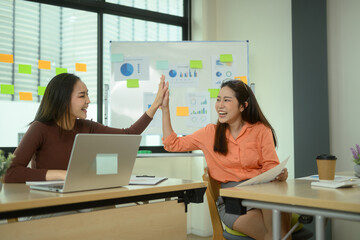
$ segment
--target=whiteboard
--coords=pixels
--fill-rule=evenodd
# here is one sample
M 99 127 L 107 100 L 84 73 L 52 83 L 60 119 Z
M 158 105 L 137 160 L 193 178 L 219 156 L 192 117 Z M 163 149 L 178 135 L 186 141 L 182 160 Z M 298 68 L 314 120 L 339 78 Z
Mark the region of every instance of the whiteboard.
M 111 64 L 111 69 L 108 110 L 109 120 L 109 125 L 113 127 L 126 128 L 133 124 L 148 108 L 157 92 L 160 77 L 163 73 L 170 85 L 170 110 L 172 125 L 175 132 L 180 135 L 188 135 L 208 124 L 217 122 L 217 115 L 214 107 L 216 100 L 216 91 L 223 80 L 238 77 L 246 77 L 250 86 L 249 71 L 249 46 L 248 41 L 184 41 L 180 42 L 110 42 Z M 158 110 L 153 120 L 142 135 L 162 135 L 161 120 L 161 110 Z M 223 57 L 228 60 L 221 59 Z

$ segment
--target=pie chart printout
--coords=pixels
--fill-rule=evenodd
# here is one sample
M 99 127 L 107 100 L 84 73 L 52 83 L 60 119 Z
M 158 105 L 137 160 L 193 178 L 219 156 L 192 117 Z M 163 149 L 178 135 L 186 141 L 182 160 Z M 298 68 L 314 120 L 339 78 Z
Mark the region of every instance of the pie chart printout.
M 170 70 L 169 73 L 170 78 L 171 77 L 175 77 L 177 74 L 178 73 L 174 70 Z
M 129 76 L 133 74 L 134 69 L 132 65 L 133 64 L 126 63 L 122 64 L 122 65 L 120 69 L 121 73 L 125 76 Z

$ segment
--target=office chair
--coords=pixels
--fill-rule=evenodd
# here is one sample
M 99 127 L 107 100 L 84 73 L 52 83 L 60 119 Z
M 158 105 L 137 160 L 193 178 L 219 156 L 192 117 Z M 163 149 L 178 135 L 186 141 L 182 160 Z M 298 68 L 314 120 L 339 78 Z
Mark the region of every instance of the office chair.
M 224 228 L 217 209 L 216 202 L 219 196 L 220 187 L 220 183 L 211 177 L 209 173 L 207 166 L 204 170 L 203 180 L 208 182 L 208 186 L 206 190 L 206 196 L 208 201 L 208 205 L 210 214 L 213 231 L 213 240 L 252 240 L 254 239 L 244 234 L 231 229 L 226 226 L 224 230 Z M 303 240 L 311 238 L 314 235 L 311 231 L 303 227 L 302 223 L 309 223 L 312 221 L 312 217 L 301 215 L 293 214 L 292 219 L 292 229 L 294 228 L 293 226 L 296 225 L 294 232 L 291 234 L 293 240 Z

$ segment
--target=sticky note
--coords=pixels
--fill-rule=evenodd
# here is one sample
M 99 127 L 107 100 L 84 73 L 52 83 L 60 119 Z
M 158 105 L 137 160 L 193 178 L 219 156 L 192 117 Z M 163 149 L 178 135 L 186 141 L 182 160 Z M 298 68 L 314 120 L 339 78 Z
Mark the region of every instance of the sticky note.
M 193 68 L 198 69 L 202 69 L 202 61 L 200 60 L 190 60 L 190 68 L 195 69 Z
M 3 94 L 14 94 L 14 85 L 10 85 L 2 84 L 0 86 L 0 93 Z
M 75 70 L 81 72 L 86 72 L 87 70 L 87 65 L 82 63 L 75 63 Z
M 111 62 L 122 62 L 123 60 L 123 54 L 111 54 Z
M 118 154 L 96 154 L 96 174 L 98 175 L 117 174 L 118 172 Z
M 63 73 L 67 73 L 67 69 L 65 68 L 56 68 L 56 75 Z
M 30 92 L 19 92 L 19 94 L 20 100 L 27 101 L 32 101 L 32 93 Z
M 13 57 L 13 55 L 9 54 L 0 54 L 0 62 L 11 63 L 13 63 L 14 62 Z
M 45 86 L 38 86 L 38 94 L 39 96 L 43 96 L 45 92 L 46 88 Z
M 160 60 L 156 62 L 156 69 L 159 70 L 168 70 L 168 61 L 166 60 Z
M 220 57 L 220 62 L 233 62 L 233 59 L 232 54 L 221 54 Z
M 18 67 L 19 67 L 18 72 L 20 73 L 27 74 L 31 74 L 31 65 L 21 64 L 19 64 Z
M 50 70 L 51 68 L 51 62 L 49 61 L 42 60 L 38 60 L 38 68 L 41 69 L 45 69 Z
M 176 107 L 176 116 L 189 116 L 189 107 Z
M 127 79 L 127 88 L 139 88 L 139 79 Z
M 217 98 L 219 93 L 220 89 L 208 89 L 208 90 L 210 93 L 210 98 Z
M 246 76 L 236 76 L 238 77 L 234 77 L 234 79 L 237 79 L 242 81 L 247 84 L 248 84 L 248 81 Z

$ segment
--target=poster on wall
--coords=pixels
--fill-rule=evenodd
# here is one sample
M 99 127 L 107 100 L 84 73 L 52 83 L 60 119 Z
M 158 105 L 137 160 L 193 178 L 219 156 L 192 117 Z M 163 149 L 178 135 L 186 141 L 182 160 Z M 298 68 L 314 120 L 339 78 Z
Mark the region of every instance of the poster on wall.
M 150 108 L 154 101 L 156 97 L 156 93 L 146 92 L 144 92 L 143 97 L 143 103 L 144 109 L 143 107 L 144 112 L 148 110 Z M 147 128 L 150 129 L 156 127 L 161 127 L 162 125 L 162 112 L 161 110 L 157 110 L 152 120 Z
M 113 63 L 114 79 L 116 81 L 125 81 L 129 79 L 148 80 L 149 80 L 149 58 L 147 57 L 125 57 L 124 56 L 123 61 Z
M 203 91 L 205 92 L 200 92 L 192 93 L 188 93 L 187 95 L 187 99 L 189 110 L 189 115 L 187 118 L 187 125 L 193 127 L 203 127 L 210 123 L 210 94 L 211 93 Z
M 169 81 L 169 86 L 172 88 L 187 88 L 191 87 L 196 88 L 199 86 L 199 69 L 191 69 L 189 65 L 190 64 L 169 64 L 169 70 L 165 72 L 166 79 Z
M 232 55 L 232 61 L 226 62 L 224 62 L 220 61 L 220 55 L 213 55 L 211 58 L 212 68 L 211 73 L 212 71 L 212 87 L 215 88 L 220 88 L 222 81 L 226 80 L 227 79 L 234 79 L 235 76 L 238 76 L 238 69 L 237 67 L 239 63 L 234 55 L 233 57 Z

